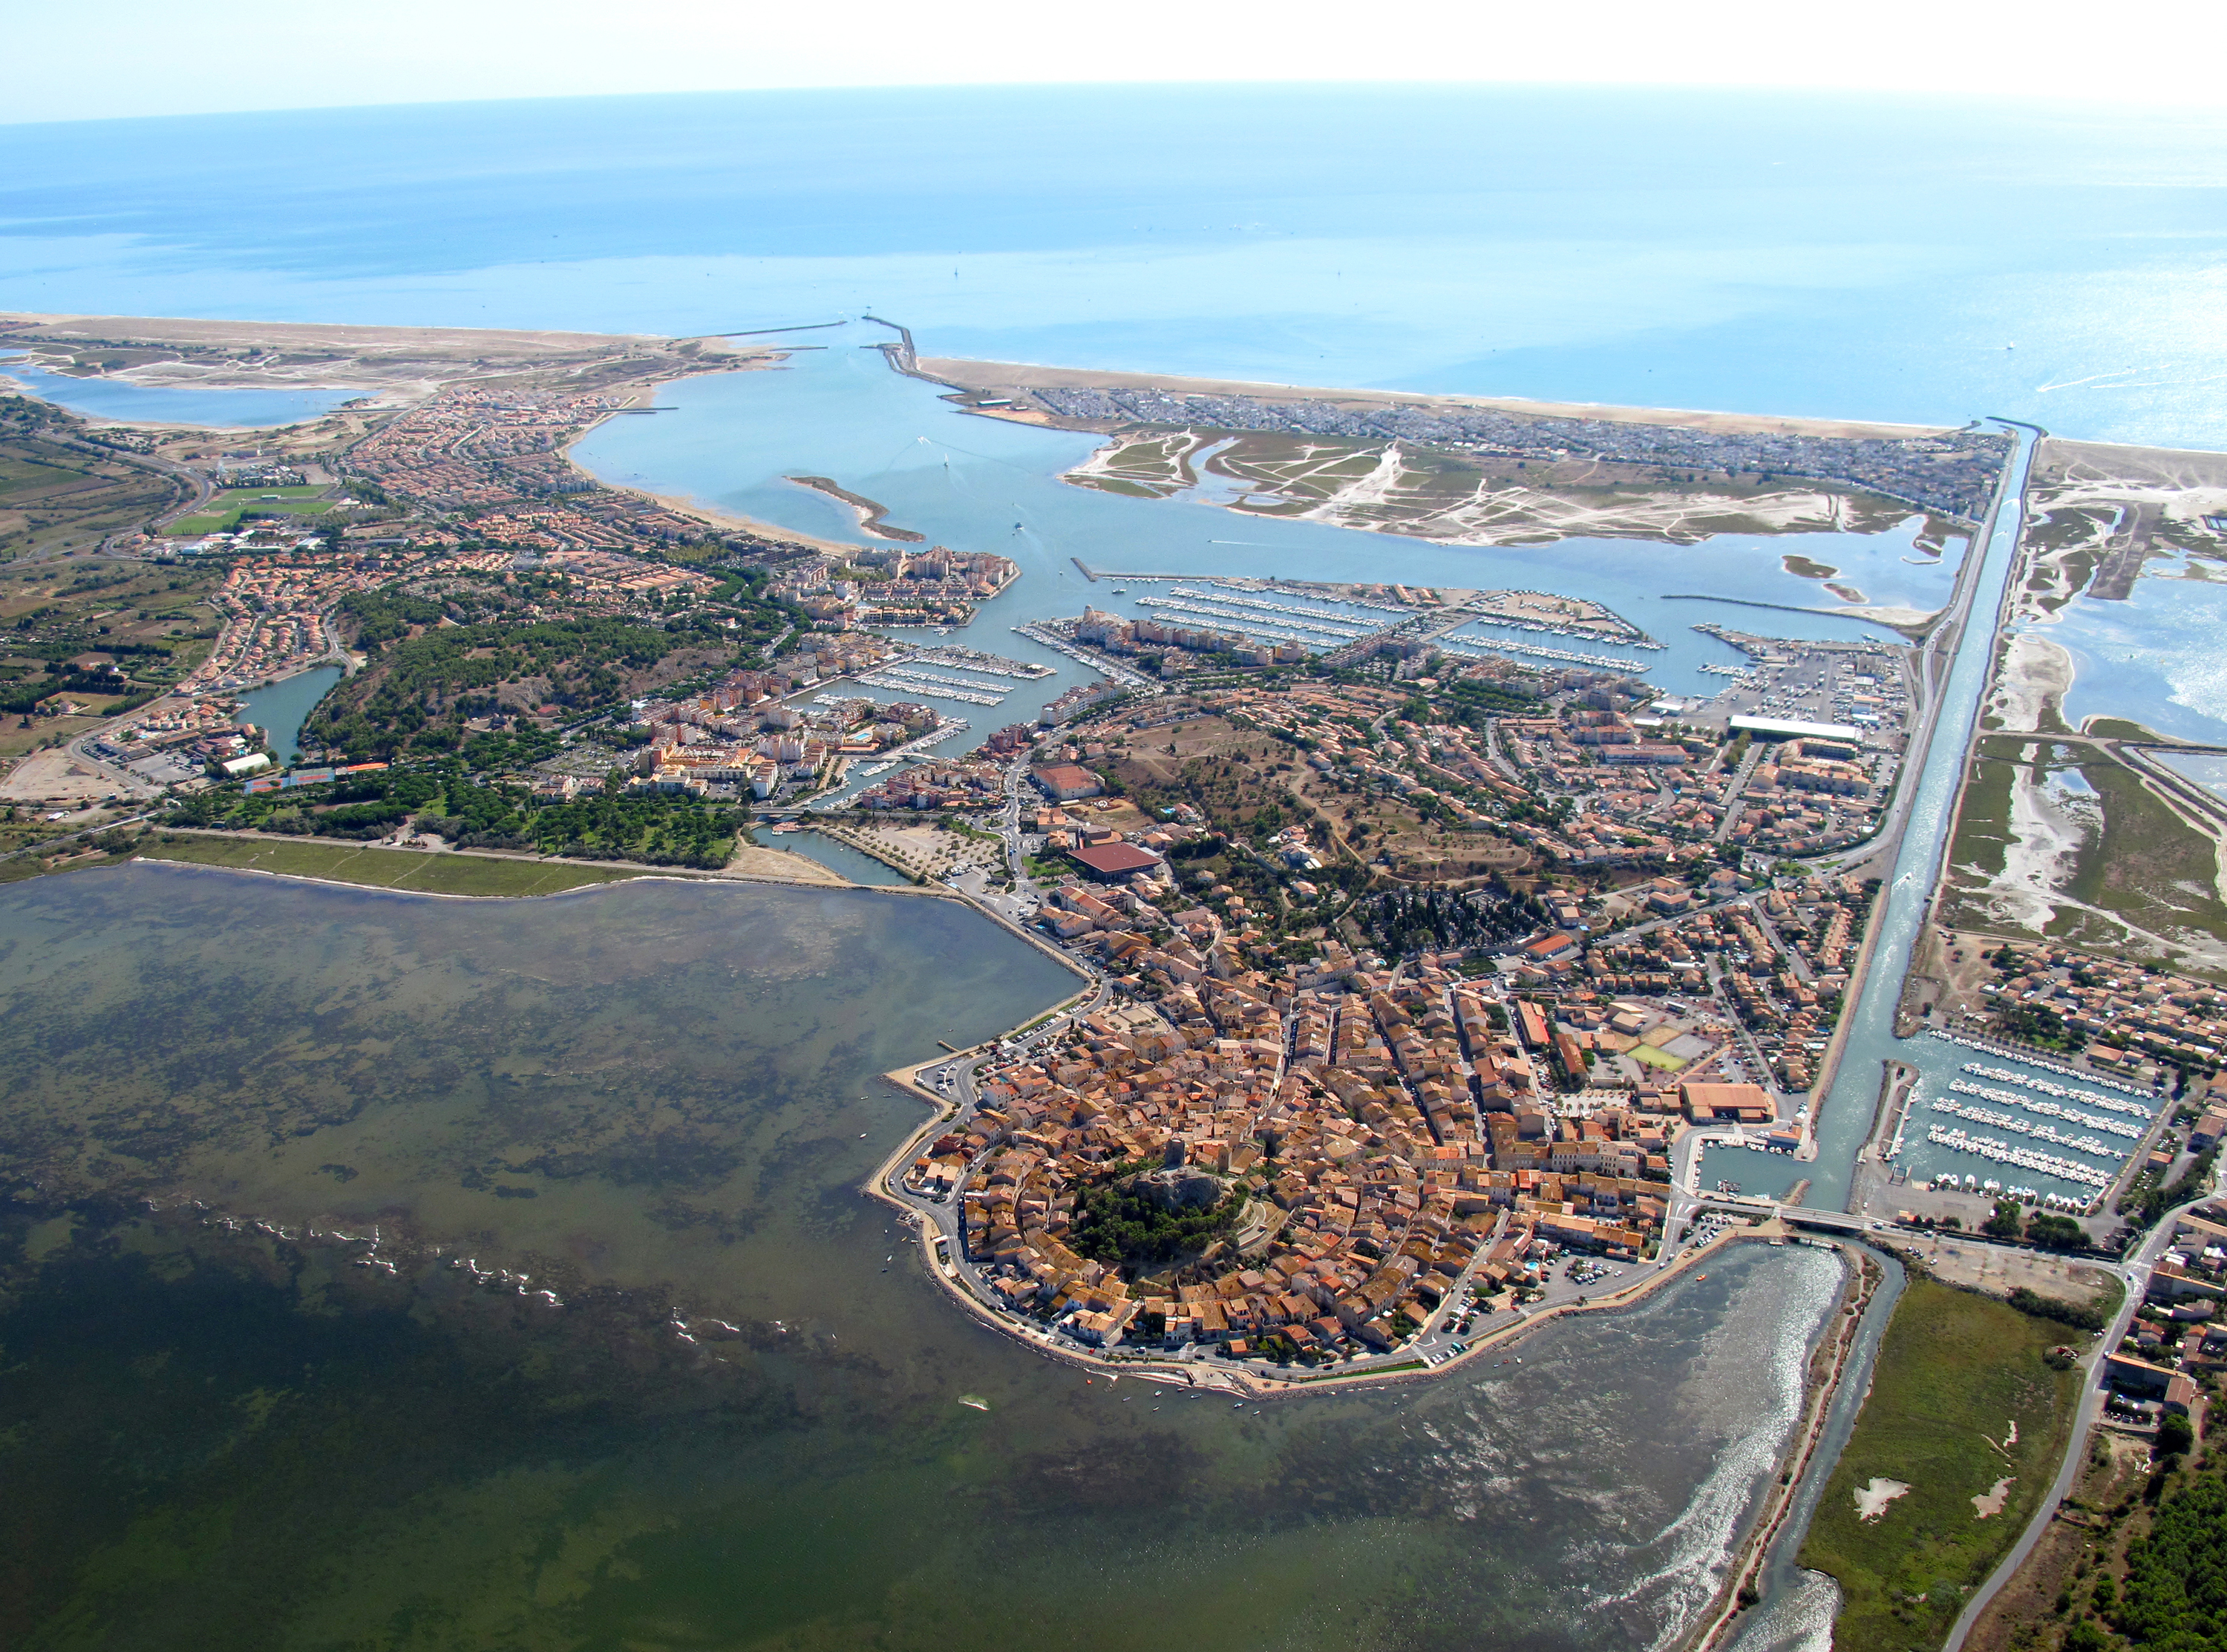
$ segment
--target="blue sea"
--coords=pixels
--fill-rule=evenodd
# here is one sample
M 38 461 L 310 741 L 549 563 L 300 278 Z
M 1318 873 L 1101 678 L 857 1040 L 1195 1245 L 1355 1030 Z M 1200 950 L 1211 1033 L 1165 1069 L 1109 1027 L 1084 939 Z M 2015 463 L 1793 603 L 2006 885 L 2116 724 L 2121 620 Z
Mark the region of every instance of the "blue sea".
M 2007 413 L 2090 440 L 2227 445 L 2226 115 L 2020 104 L 1624 88 L 1187 86 L 849 91 L 551 100 L 0 127 L 0 309 L 692 333 L 822 321 L 871 309 L 912 326 L 923 353 L 1279 380 L 1929 422 Z

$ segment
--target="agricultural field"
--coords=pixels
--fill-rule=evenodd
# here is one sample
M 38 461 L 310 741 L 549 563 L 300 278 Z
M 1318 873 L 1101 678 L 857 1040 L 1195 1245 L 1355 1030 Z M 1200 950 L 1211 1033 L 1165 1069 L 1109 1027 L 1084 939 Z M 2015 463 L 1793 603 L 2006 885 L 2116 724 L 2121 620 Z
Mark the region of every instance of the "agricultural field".
M 1990 1297 L 1956 1288 L 1912 1271 L 1881 1343 L 1871 1390 L 1822 1498 L 1798 1563 L 1833 1576 L 1844 1596 L 1833 1637 L 1838 1652 L 1895 1652 L 1940 1643 L 1967 1598 L 2016 1539 L 2054 1477 L 2071 1427 L 2080 1381 L 2076 1369 L 2058 1369 L 2044 1356 L 2077 1334 Z
M 634 870 L 558 864 L 475 854 L 367 848 L 335 844 L 271 842 L 266 839 L 163 833 L 150 838 L 141 846 L 140 858 L 228 867 L 424 893 L 511 897 L 552 894 L 583 886 L 612 882 L 641 875 Z
M 220 570 L 98 558 L 72 555 L 0 566 L 0 756 L 16 756 L 93 726 L 100 717 L 150 697 L 185 676 L 213 645 L 220 621 L 207 601 Z M 80 713 L 59 714 L 65 704 L 80 708 Z
M 107 535 L 140 530 L 153 518 L 191 498 L 188 484 L 146 464 L 80 443 L 78 422 L 38 402 L 0 395 L 0 563 L 97 546 Z

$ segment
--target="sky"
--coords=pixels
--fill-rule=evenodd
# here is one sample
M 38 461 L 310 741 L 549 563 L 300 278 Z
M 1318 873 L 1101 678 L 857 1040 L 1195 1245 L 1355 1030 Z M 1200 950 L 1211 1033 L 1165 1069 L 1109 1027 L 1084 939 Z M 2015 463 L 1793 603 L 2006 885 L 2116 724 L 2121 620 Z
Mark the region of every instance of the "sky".
M 1223 0 L 1203 8 L 1046 3 L 1044 0 L 857 0 L 826 7 L 739 0 L 382 0 L 376 5 L 303 4 L 301 0 L 101 0 L 95 45 L 87 40 L 93 13 L 21 0 L 0 10 L 11 63 L 0 124 L 451 100 L 784 87 L 1190 81 L 1444 81 L 1804 86 L 2116 104 L 2227 105 L 2227 4 L 2219 0 L 2127 0 L 2076 7 L 2064 0 L 1865 0 L 1835 7 L 1767 0 L 1589 0 L 1582 5 L 1540 5 L 1536 0 L 1410 0 L 1379 8 L 1326 0 Z

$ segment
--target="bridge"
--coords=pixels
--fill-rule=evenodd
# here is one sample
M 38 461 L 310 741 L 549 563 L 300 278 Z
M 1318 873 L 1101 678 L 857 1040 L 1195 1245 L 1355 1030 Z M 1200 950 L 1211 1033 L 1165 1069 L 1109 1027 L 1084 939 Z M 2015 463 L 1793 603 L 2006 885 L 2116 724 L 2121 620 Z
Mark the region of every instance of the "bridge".
M 1788 1225 L 1812 1228 L 1847 1234 L 1862 1234 L 1870 1230 L 1872 1223 L 1866 1219 L 1842 1212 L 1783 1206 L 1777 1211 L 1778 1217 Z

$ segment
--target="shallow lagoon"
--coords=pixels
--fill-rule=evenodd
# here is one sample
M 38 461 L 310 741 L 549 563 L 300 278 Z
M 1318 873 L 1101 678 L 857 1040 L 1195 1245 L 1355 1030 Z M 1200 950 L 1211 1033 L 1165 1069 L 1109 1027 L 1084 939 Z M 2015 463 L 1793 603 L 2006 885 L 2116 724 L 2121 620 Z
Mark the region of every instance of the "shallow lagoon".
M 274 428 L 316 418 L 362 392 L 347 388 L 316 390 L 195 389 L 142 386 L 125 380 L 83 378 L 45 372 L 16 361 L 0 360 L 0 381 L 13 380 L 27 393 L 97 419 L 157 425 L 180 425 L 227 429 Z
M 15 1077 L 0 1112 L 10 1156 L 60 1192 L 201 1199 L 220 1209 L 292 1223 L 382 1224 L 397 1239 L 482 1243 L 555 1285 L 655 1289 L 715 1311 L 801 1314 L 813 1293 L 801 1280 L 756 1300 L 785 1271 L 752 1254 L 753 1208 L 791 1202 L 814 1177 L 851 1188 L 919 1120 L 919 1105 L 873 1075 L 1018 1024 L 1074 988 L 1070 973 L 955 903 L 839 890 L 757 890 L 654 879 L 540 901 L 443 900 L 142 864 L 113 875 L 27 883 L 0 908 L 0 977 L 8 992 L 0 1068 Z
M 2227 634 L 2227 581 L 2205 559 L 2177 556 L 2153 558 L 2123 601 L 2103 601 L 2085 593 L 2074 598 L 2041 634 L 2071 651 L 2074 679 L 2064 698 L 2063 719 L 2076 729 L 2092 718 L 2119 719 L 2145 725 L 2164 737 L 2206 743 L 2227 743 L 2227 660 L 2219 646 Z
M 1512 1362 L 1411 1389 L 1246 1407 L 1057 1368 L 977 1324 L 938 1297 L 858 1182 L 919 1114 L 870 1075 L 1021 1017 L 1064 991 L 1065 973 L 961 908 L 897 895 L 642 882 L 542 902 L 446 902 L 142 865 L 21 885 L 0 896 L 7 1168 L 0 1406 L 0 1431 L 18 1564 L 0 1579 L 0 1610 L 48 1649 L 127 1644 L 520 1646 L 1162 1645 L 1171 1619 L 1216 1646 L 1663 1645 L 1699 1604 L 1791 1425 L 1806 1343 L 1829 1307 L 1838 1268 L 1819 1252 L 1752 1247 L 1629 1314 L 1545 1330 Z M 227 1233 L 177 1194 L 226 1211 L 382 1233 L 398 1273 L 350 1265 L 367 1247 Z M 451 1245 L 559 1286 L 563 1310 L 414 1258 L 396 1241 Z M 54 1215 L 70 1187 L 100 1192 Z
M 610 420 L 574 448 L 574 458 L 598 476 L 799 532 L 858 541 L 851 510 L 786 476 L 821 474 L 890 507 L 890 520 L 959 550 L 995 552 L 1015 558 L 1024 576 L 957 635 L 968 645 L 1052 666 L 1057 675 L 1022 687 L 996 709 L 956 706 L 974 728 L 941 751 L 956 754 L 1091 674 L 1062 655 L 1011 635 L 1014 625 L 1079 614 L 1086 604 L 1134 616 L 1151 586 L 1123 587 L 1119 572 L 1160 572 L 1548 590 L 1602 601 L 1667 646 L 1644 656 L 1650 680 L 1670 693 L 1710 694 L 1724 685 L 1699 667 L 1740 663 L 1738 651 L 1692 628 L 1705 622 L 1763 635 L 1898 641 L 1888 628 L 1847 615 L 1820 582 L 1786 571 L 1785 558 L 1804 556 L 1835 568 L 1873 603 L 1935 609 L 1947 602 L 1966 542 L 1953 539 L 1939 558 L 1916 553 L 1918 517 L 1880 533 L 1724 534 L 1694 546 L 1583 538 L 1528 548 L 1452 545 L 1300 520 L 1258 517 L 1184 501 L 1143 501 L 1075 486 L 1057 478 L 1093 451 L 1098 437 L 957 412 L 939 386 L 894 373 L 871 344 L 893 335 L 871 325 L 818 330 L 780 369 L 685 380 L 660 390 L 659 418 Z M 1075 559 L 1107 576 L 1093 584 Z M 1691 594 L 1739 601 L 1684 601 Z

